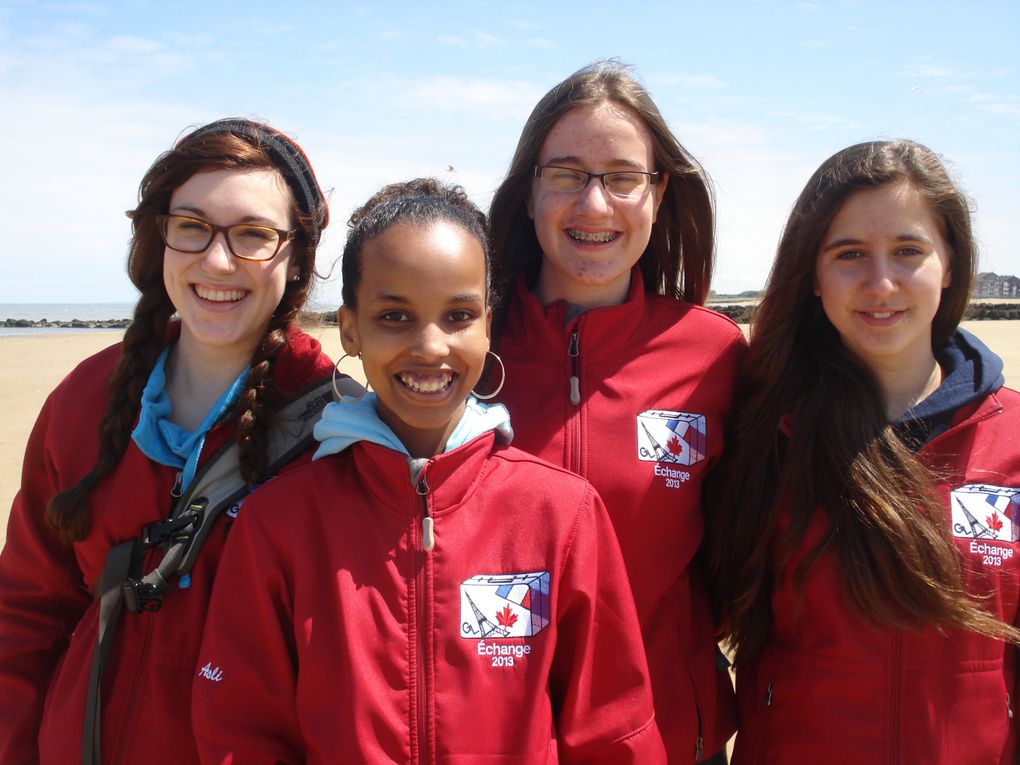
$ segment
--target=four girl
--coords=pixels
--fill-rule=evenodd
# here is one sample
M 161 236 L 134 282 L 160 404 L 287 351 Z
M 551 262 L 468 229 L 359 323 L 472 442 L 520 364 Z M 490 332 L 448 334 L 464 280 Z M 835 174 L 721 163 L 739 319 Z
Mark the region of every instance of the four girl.
M 224 549 L 224 531 L 210 535 L 191 580 L 168 594 L 160 611 L 124 617 L 102 680 L 102 718 L 93 761 L 204 762 L 464 761 L 481 762 L 721 762 L 736 721 L 729 679 L 716 646 L 716 618 L 735 652 L 740 723 L 734 762 L 1014 762 L 1018 747 L 1015 722 L 1020 462 L 1013 447 L 1020 397 L 1003 386 L 1001 361 L 959 325 L 977 266 L 967 203 L 931 150 L 910 141 L 866 143 L 837 152 L 816 171 L 791 213 L 753 330 L 739 413 L 733 403 L 745 344 L 735 324 L 703 308 L 713 264 L 713 212 L 707 179 L 627 68 L 603 61 L 553 87 L 532 112 L 491 210 L 491 247 L 484 217 L 459 190 L 425 179 L 385 187 L 354 214 L 343 258 L 343 304 L 338 315 L 344 351 L 361 359 L 372 393 L 330 404 L 315 429 L 319 447 L 246 500 Z M 163 518 L 216 444 L 236 440 L 244 482 L 263 483 L 271 406 L 331 368 L 316 343 L 289 325 L 306 296 L 326 209 L 310 166 L 295 143 L 261 123 L 230 119 L 198 129 L 157 161 L 143 180 L 128 269 L 142 296 L 123 344 L 87 360 L 51 394 L 32 435 L 0 565 L 0 760 L 62 762 L 79 760 L 88 677 L 102 606 L 93 600 L 108 549 Z M 706 556 L 716 615 L 695 557 L 707 522 Z M 187 724 L 194 666 L 194 735 Z M 493 321 L 493 281 L 503 300 Z M 208 599 L 221 549 L 224 566 Z

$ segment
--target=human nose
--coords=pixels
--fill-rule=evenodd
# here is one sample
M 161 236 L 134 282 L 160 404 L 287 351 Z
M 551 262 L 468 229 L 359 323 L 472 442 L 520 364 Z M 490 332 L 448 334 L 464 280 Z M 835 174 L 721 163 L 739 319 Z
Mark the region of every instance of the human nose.
M 228 244 L 225 231 L 215 231 L 213 236 L 203 255 L 203 264 L 210 271 L 232 272 L 236 265 Z
M 606 213 L 611 207 L 611 196 L 605 186 L 603 178 L 592 176 L 585 187 L 577 193 L 576 205 L 583 210 L 598 213 Z
M 423 326 L 418 335 L 414 351 L 417 356 L 424 360 L 432 360 L 445 357 L 448 352 L 448 338 L 446 332 L 432 322 Z
M 866 274 L 867 281 L 866 286 L 869 292 L 876 294 L 885 294 L 895 291 L 897 283 L 894 264 L 885 256 L 871 257 Z

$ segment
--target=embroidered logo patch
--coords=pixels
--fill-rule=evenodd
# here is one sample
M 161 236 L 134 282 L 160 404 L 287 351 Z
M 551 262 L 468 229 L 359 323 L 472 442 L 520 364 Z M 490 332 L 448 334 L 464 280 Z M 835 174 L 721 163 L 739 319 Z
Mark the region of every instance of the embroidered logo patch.
M 493 638 L 532 637 L 547 626 L 550 620 L 550 574 L 545 571 L 527 573 L 507 574 L 479 574 L 463 582 L 460 587 L 461 607 L 461 637 L 478 639 Z
M 1020 541 L 1020 489 L 981 484 L 972 484 L 959 487 L 951 492 L 952 520 L 953 533 L 956 537 L 1012 543 Z
M 705 416 L 701 414 L 669 411 L 665 410 L 647 410 L 637 415 L 637 433 L 638 459 L 642 461 L 677 464 L 687 466 L 693 465 L 704 460 L 707 454 L 707 428 Z

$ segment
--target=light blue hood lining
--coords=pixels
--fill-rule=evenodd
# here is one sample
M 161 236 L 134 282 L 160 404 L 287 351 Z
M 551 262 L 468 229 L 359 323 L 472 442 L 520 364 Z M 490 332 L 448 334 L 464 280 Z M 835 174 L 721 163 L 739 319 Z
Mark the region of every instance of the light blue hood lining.
M 354 403 L 333 402 L 325 407 L 319 420 L 314 427 L 314 436 L 320 444 L 312 460 L 339 453 L 358 441 L 365 441 L 377 444 L 406 455 L 412 470 L 413 482 L 425 461 L 413 459 L 404 445 L 395 434 L 378 416 L 376 394 L 370 392 Z M 447 441 L 443 452 L 449 452 L 490 431 L 496 431 L 498 437 L 506 443 L 511 443 L 513 436 L 509 414 L 505 406 L 501 404 L 485 404 L 471 396 L 467 396 L 464 414 Z

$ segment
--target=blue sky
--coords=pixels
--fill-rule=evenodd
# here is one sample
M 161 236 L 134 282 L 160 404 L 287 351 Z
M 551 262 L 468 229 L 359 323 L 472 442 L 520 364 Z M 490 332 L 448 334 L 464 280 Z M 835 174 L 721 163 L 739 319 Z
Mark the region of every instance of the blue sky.
M 541 95 L 566 75 L 597 58 L 618 57 L 634 66 L 681 141 L 706 166 L 715 184 L 718 212 L 717 292 L 761 288 L 787 211 L 815 166 L 836 150 L 865 139 L 909 137 L 926 143 L 945 157 L 973 200 L 984 271 L 1020 272 L 1016 228 L 1020 199 L 1020 3 L 870 0 L 707 2 L 519 2 L 472 0 L 440 3 L 186 2 L 44 2 L 0 0 L 0 145 L 4 150 L 0 197 L 6 223 L 0 259 L 0 302 L 130 302 L 136 295 L 123 270 L 130 223 L 122 213 L 135 205 L 138 182 L 149 165 L 184 129 L 232 114 L 266 119 L 298 140 L 311 157 L 324 188 L 331 189 L 332 224 L 319 252 L 319 268 L 326 273 L 340 252 L 349 212 L 383 183 L 425 174 L 461 183 L 478 203 L 486 207 L 508 164 L 525 118 Z M 336 273 L 314 299 L 329 306 L 340 302 Z

